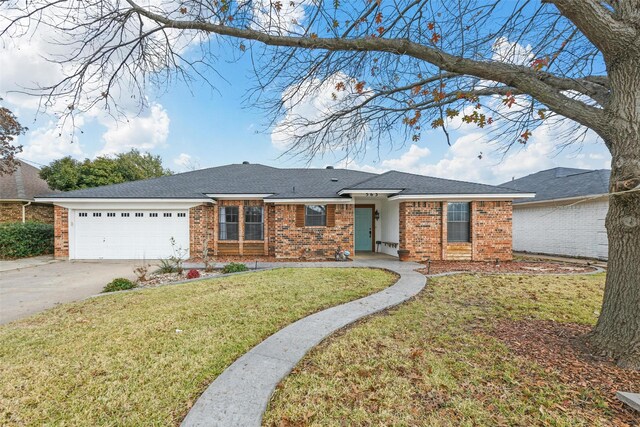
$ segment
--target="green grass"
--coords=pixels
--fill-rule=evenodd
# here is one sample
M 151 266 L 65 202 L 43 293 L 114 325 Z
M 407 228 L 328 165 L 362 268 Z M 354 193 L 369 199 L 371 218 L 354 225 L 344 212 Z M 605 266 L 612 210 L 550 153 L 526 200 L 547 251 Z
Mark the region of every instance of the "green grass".
M 373 317 L 333 337 L 311 352 L 279 386 L 265 415 L 264 425 L 347 425 L 367 425 L 402 426 L 449 426 L 540 425 L 569 426 L 611 425 L 606 409 L 599 406 L 602 401 L 593 390 L 584 390 L 582 399 L 553 373 L 546 372 L 536 363 L 513 355 L 503 343 L 485 332 L 502 319 L 537 319 L 590 324 L 596 321 L 602 298 L 604 274 L 586 276 L 481 276 L 463 275 L 440 278 L 429 282 L 428 287 L 414 300 L 384 314 Z
M 290 323 L 313 312 L 372 293 L 388 286 L 396 280 L 392 274 L 380 270 L 362 269 L 279 269 L 265 272 L 106 296 L 77 303 L 66 304 L 38 315 L 0 327 L 0 425 L 176 425 L 208 384 L 239 356 L 268 336 Z

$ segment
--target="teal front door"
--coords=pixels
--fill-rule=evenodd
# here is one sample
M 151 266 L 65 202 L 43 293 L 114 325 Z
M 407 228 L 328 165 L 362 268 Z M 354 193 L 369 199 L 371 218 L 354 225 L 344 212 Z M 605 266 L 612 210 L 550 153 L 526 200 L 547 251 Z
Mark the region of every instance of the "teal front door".
M 355 207 L 355 252 L 372 251 L 372 229 L 373 209 L 369 207 L 365 208 Z

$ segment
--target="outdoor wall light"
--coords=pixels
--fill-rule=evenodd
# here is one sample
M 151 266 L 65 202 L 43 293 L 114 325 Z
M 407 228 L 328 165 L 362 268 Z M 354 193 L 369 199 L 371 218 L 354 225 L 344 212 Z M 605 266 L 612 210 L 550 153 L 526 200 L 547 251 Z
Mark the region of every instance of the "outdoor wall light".
M 375 210 L 374 216 L 376 221 L 380 219 L 380 212 L 377 210 Z

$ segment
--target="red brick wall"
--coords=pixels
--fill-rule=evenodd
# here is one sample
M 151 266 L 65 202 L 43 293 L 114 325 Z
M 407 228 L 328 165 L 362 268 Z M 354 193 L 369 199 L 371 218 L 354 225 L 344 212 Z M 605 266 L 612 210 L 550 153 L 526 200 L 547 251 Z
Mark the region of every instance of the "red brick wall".
M 69 250 L 68 209 L 58 206 L 54 206 L 54 256 L 57 258 L 69 258 Z
M 421 261 L 429 258 L 433 260 L 439 260 L 442 256 L 442 202 L 428 202 L 420 201 L 418 202 L 401 202 L 399 206 L 399 249 L 405 249 L 410 251 L 410 259 L 417 261 Z
M 512 205 L 511 201 L 480 201 L 473 202 L 471 207 L 474 219 L 472 227 L 473 259 L 480 261 L 489 261 L 497 259 L 504 260 L 512 260 Z
M 25 217 L 26 221 L 33 221 L 51 224 L 54 224 L 54 210 L 53 205 L 33 203 L 25 207 Z M 0 202 L 0 223 L 18 222 L 22 222 L 22 206 L 26 204 L 26 202 Z
M 274 205 L 273 210 L 273 217 L 269 240 L 272 247 L 271 251 L 276 258 L 284 258 L 324 259 L 333 257 L 337 248 L 348 250 L 353 254 L 354 250 L 354 205 L 338 204 L 335 210 L 335 227 L 296 227 L 296 205 Z
M 508 260 L 512 259 L 512 206 L 510 201 L 480 201 L 471 203 L 471 243 L 447 243 L 446 202 L 400 202 L 400 249 L 406 249 L 410 251 L 410 259 L 416 261 L 423 261 L 427 259 L 440 260 L 471 259 L 475 261 Z
M 214 255 L 213 251 L 214 245 L 216 212 L 217 208 L 213 205 L 200 205 L 189 209 L 189 216 L 190 240 L 190 256 L 193 260 L 202 258 L 205 245 L 209 245 L 209 257 Z

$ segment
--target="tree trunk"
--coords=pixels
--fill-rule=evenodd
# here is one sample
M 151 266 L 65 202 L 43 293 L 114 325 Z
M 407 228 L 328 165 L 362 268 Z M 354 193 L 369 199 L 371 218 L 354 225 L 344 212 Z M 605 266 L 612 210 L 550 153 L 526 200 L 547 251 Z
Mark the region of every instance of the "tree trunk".
M 628 56 L 607 62 L 612 93 L 610 101 L 605 108 L 609 125 L 603 137 L 612 155 L 610 193 L 617 193 L 609 197 L 609 209 L 606 219 L 609 247 L 608 269 L 603 303 L 599 319 L 590 337 L 591 341 L 600 352 L 617 360 L 620 366 L 636 369 L 640 369 L 640 55 L 636 52 L 628 52 Z

